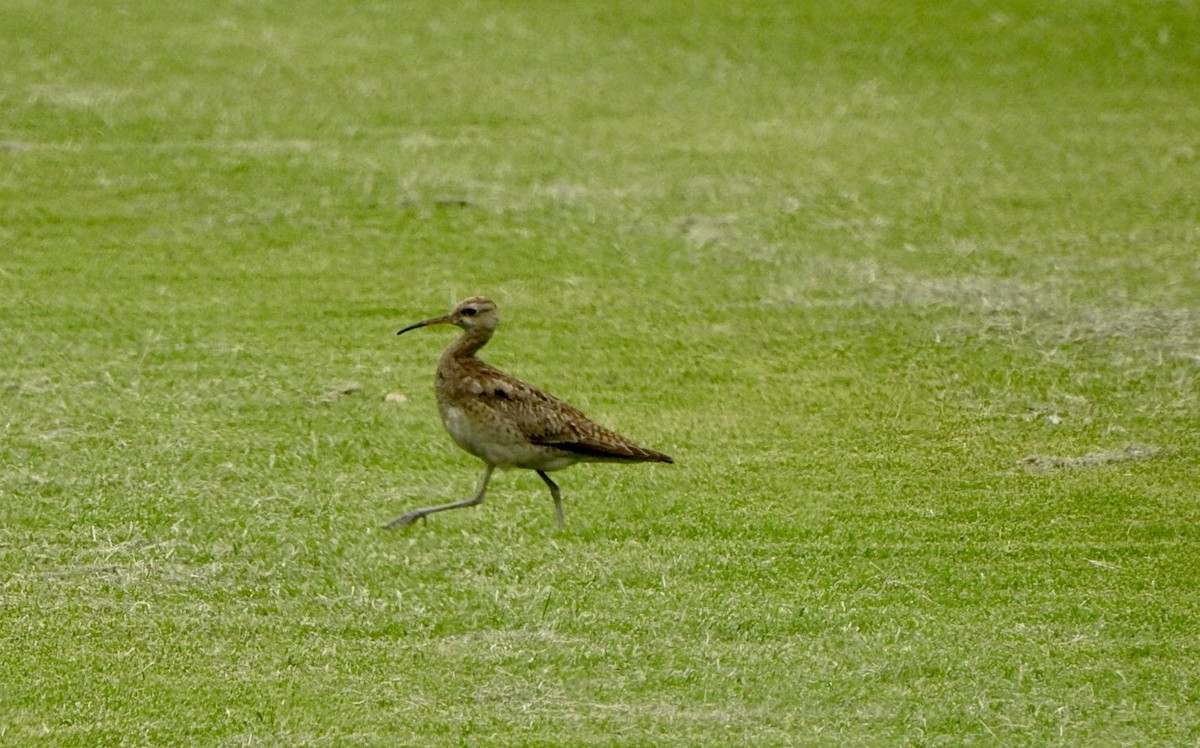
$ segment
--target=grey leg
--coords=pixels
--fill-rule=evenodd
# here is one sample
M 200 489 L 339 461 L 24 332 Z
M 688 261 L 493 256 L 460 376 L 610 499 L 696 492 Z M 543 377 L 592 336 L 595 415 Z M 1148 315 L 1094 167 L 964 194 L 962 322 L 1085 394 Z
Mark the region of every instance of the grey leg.
M 485 468 L 479 487 L 475 495 L 470 498 L 460 501 L 429 507 L 415 509 L 384 525 L 382 529 L 389 530 L 408 526 L 430 514 L 447 510 L 478 505 L 483 502 L 488 484 L 495 467 L 489 464 Z
M 556 516 L 559 529 L 563 529 L 565 525 L 560 491 L 558 486 L 552 480 L 544 471 L 538 470 L 537 473 L 550 489 L 555 505 Z

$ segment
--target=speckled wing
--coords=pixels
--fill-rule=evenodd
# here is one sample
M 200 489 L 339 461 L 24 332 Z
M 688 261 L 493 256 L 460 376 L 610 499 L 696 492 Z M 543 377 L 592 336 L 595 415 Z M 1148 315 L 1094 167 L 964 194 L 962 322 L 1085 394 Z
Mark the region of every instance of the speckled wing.
M 485 377 L 481 377 L 485 390 L 480 397 L 505 419 L 514 424 L 532 444 L 556 448 L 577 454 L 584 460 L 639 462 L 643 461 L 674 462 L 669 456 L 640 446 L 631 440 L 593 422 L 577 409 L 565 402 L 551 396 L 528 384 L 489 367 Z

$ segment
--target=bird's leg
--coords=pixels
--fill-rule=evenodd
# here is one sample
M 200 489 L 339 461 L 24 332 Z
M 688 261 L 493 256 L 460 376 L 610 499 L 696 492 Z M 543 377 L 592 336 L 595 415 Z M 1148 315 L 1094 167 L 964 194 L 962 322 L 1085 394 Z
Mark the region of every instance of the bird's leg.
M 495 467 L 489 463 L 485 468 L 479 487 L 475 495 L 465 500 L 429 507 L 415 509 L 408 512 L 383 526 L 383 529 L 391 530 L 400 527 L 408 526 L 430 514 L 447 510 L 478 505 L 483 502 L 488 484 Z
M 564 517 L 560 491 L 557 485 L 544 471 L 538 470 L 537 473 L 549 488 L 555 503 L 555 507 L 557 523 L 560 530 L 565 527 Z

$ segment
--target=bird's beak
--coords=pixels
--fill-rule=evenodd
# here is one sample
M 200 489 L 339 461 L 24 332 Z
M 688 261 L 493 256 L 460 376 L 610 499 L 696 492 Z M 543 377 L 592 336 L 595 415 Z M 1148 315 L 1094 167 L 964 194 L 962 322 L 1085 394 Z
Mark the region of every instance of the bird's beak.
M 442 316 L 433 318 L 416 323 L 402 329 L 397 332 L 397 336 L 414 329 L 432 325 L 445 324 L 451 324 L 450 315 L 444 315 Z

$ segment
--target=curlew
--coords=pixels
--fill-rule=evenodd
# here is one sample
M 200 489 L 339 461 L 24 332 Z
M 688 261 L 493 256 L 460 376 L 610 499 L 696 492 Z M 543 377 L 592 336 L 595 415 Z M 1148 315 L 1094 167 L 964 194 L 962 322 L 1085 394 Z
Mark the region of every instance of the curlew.
M 591 421 L 576 408 L 479 360 L 475 354 L 490 340 L 500 320 L 496 305 L 488 298 L 476 296 L 460 302 L 447 314 L 407 326 L 396 334 L 431 325 L 456 325 L 464 332 L 443 351 L 436 372 L 435 387 L 440 416 L 447 431 L 460 447 L 486 464 L 476 494 L 461 501 L 415 509 L 384 525 L 385 529 L 407 526 L 432 513 L 482 504 L 491 477 L 496 468 L 520 468 L 534 470 L 548 486 L 554 502 L 558 527 L 564 526 L 560 488 L 547 474 L 579 462 L 674 462 L 670 456 L 638 445 L 629 439 Z

